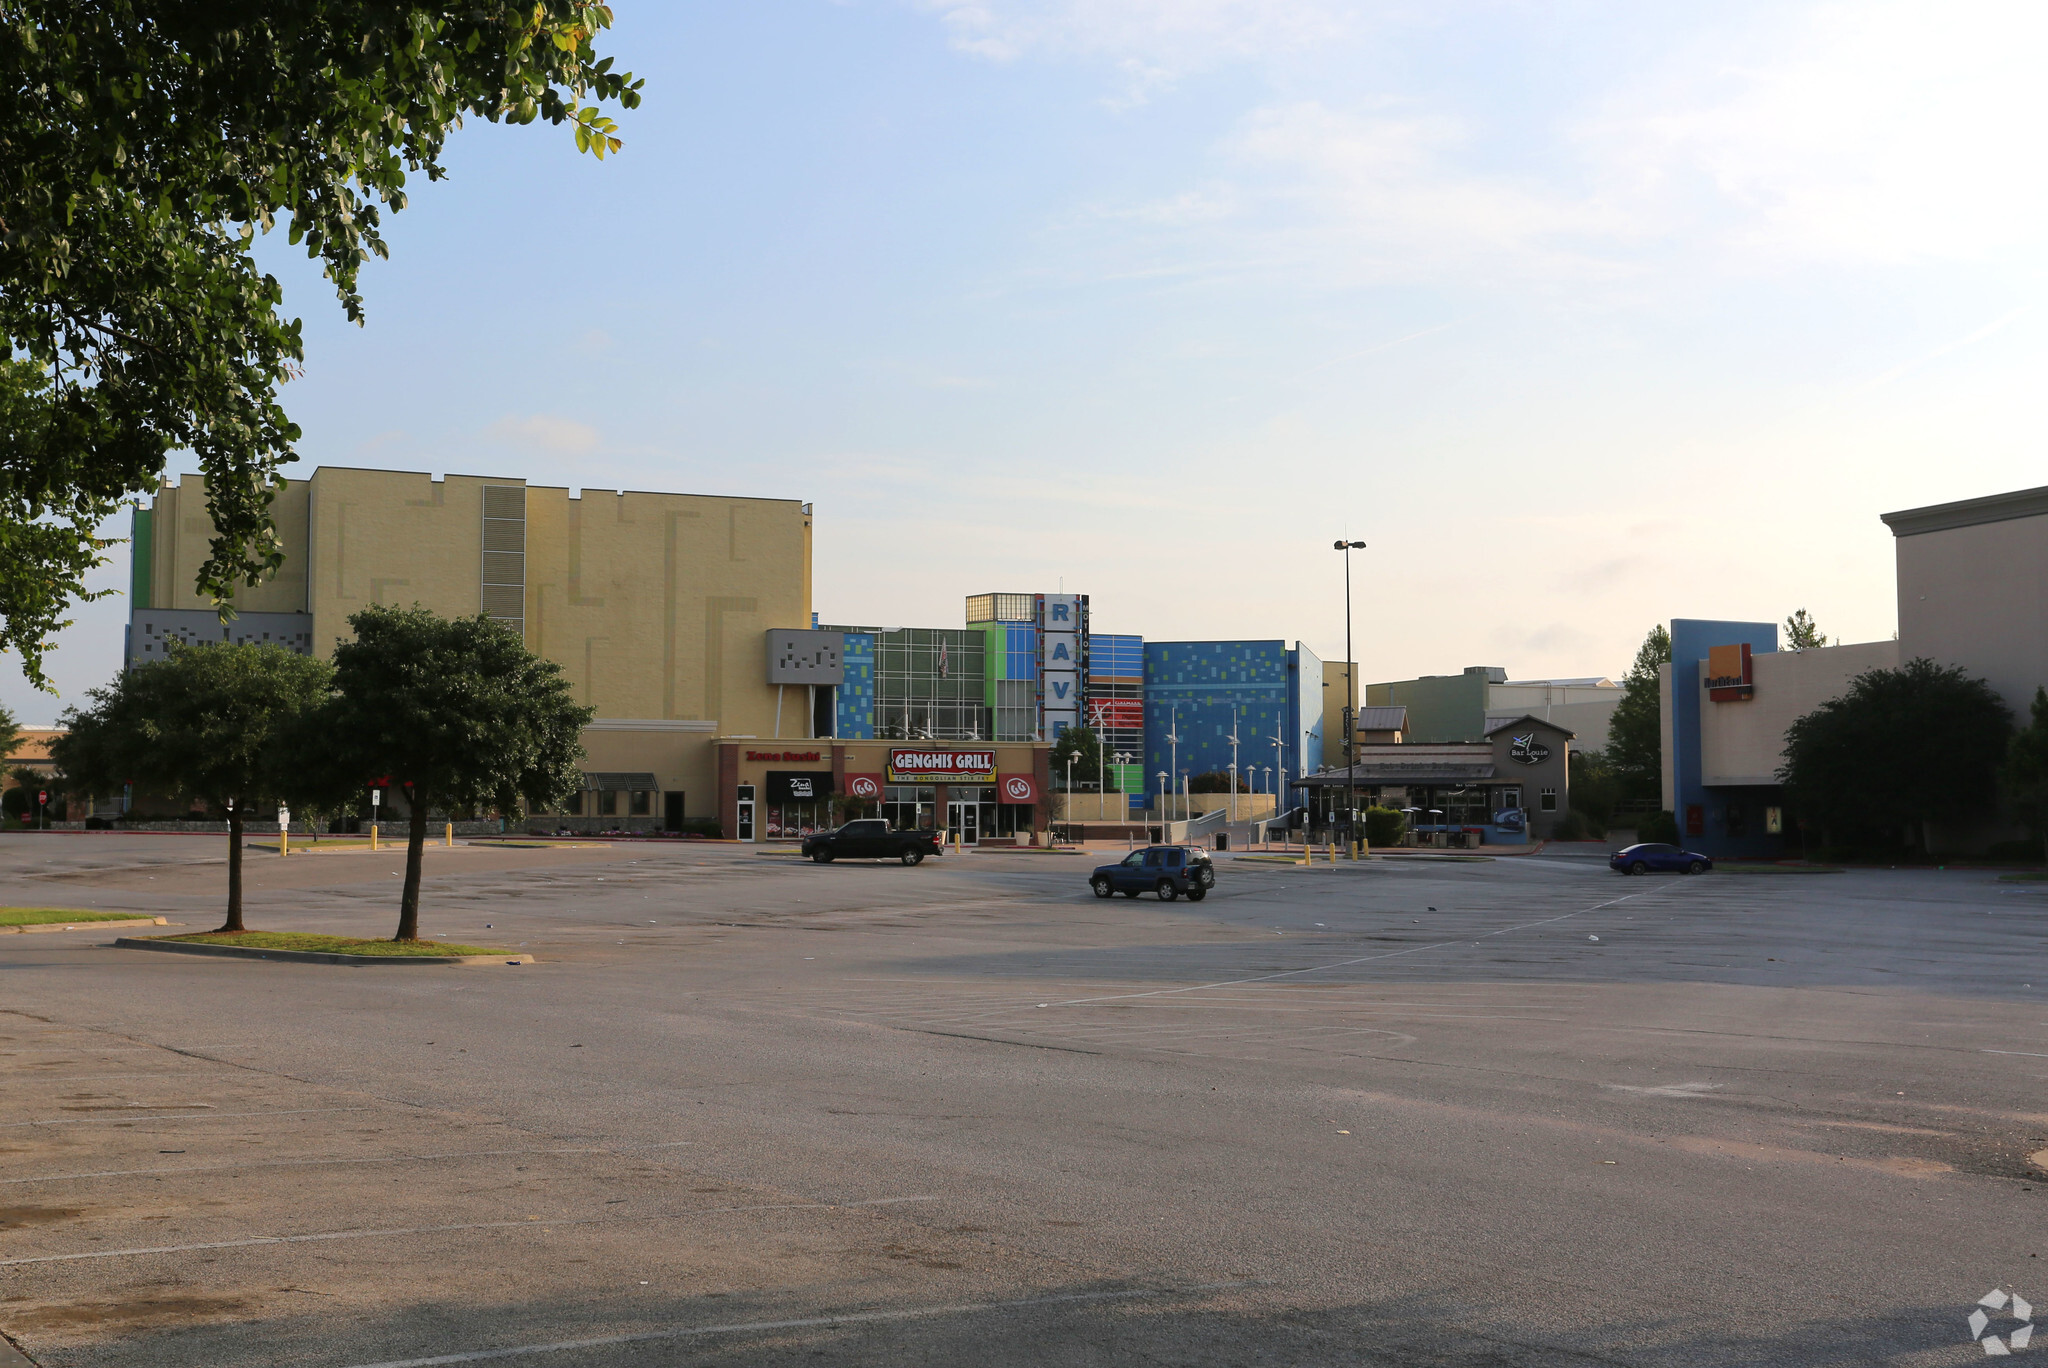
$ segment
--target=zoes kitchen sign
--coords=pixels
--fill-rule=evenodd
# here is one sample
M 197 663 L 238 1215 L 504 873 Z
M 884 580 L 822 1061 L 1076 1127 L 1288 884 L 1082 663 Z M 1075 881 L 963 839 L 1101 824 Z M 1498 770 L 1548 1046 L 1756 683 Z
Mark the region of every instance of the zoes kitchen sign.
M 911 749 L 891 749 L 888 760 L 888 776 L 891 783 L 916 783 L 993 782 L 996 775 L 996 758 L 993 750 Z

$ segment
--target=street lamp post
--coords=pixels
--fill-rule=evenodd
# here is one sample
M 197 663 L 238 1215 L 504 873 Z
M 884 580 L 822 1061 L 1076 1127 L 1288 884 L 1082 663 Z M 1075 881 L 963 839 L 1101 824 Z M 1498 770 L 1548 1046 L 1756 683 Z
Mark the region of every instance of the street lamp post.
M 1098 701 L 1095 705 L 1095 732 L 1098 754 L 1098 820 L 1106 820 L 1106 761 L 1110 757 L 1106 747 L 1107 725 L 1106 703 Z M 1126 758 L 1122 752 L 1115 756 L 1123 764 Z
M 1160 788 L 1161 844 L 1165 844 L 1167 833 L 1167 785 L 1169 776 L 1166 771 L 1157 772 Z
M 1237 820 L 1237 781 L 1239 737 L 1237 727 L 1237 709 L 1233 707 L 1233 729 L 1228 738 L 1232 746 L 1232 759 L 1230 765 L 1230 822 L 1234 825 Z
M 1172 710 L 1171 716 L 1172 720 L 1170 730 L 1166 737 L 1170 745 L 1170 775 L 1178 777 L 1177 748 L 1178 741 L 1177 728 L 1177 705 Z
M 1064 816 L 1067 823 L 1071 826 L 1073 821 L 1072 810 L 1072 769 L 1076 753 L 1070 750 L 1066 763 L 1066 796 L 1064 806 Z M 1068 836 L 1071 840 L 1071 831 Z
M 1347 700 L 1343 710 L 1343 751 L 1346 768 L 1346 810 L 1345 814 L 1347 842 L 1355 850 L 1355 810 L 1354 718 L 1356 711 L 1356 670 L 1352 639 L 1352 610 L 1350 550 L 1365 548 L 1366 542 L 1337 539 L 1333 547 L 1343 553 L 1346 597 L 1346 636 Z
M 1281 809 L 1280 804 L 1286 800 L 1285 785 L 1284 747 L 1285 741 L 1284 734 L 1277 734 L 1270 742 L 1275 751 L 1276 782 L 1274 792 L 1276 796 L 1275 811 L 1276 817 L 1280 815 Z

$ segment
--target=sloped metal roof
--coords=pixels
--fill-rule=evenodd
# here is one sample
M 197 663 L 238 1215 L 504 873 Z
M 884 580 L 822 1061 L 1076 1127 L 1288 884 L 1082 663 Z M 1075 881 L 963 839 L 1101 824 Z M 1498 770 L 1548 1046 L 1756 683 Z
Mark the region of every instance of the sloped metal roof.
M 1348 782 L 1358 786 L 1419 784 L 1439 786 L 1485 782 L 1497 776 L 1491 743 L 1456 742 L 1446 743 L 1363 745 L 1348 773 Z M 1347 770 L 1340 765 L 1292 782 L 1304 786 L 1344 786 L 1347 782 Z

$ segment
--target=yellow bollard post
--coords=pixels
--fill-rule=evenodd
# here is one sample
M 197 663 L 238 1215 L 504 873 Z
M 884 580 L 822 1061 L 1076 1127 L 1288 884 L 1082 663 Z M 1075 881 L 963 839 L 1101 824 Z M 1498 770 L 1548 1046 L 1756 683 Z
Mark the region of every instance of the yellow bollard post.
M 454 847 L 454 842 L 452 825 L 452 821 L 447 823 L 446 830 L 445 845 L 450 848 Z
M 289 838 L 288 827 L 280 827 L 280 858 L 287 857 L 289 852 L 288 846 Z
M 379 850 L 378 835 L 378 825 L 374 821 L 370 826 L 370 848 L 374 851 Z

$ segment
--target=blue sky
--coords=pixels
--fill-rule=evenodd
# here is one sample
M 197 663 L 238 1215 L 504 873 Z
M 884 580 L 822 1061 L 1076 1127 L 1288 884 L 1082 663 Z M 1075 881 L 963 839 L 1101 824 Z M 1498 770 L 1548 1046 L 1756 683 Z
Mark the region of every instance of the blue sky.
M 1342 657 L 1339 533 L 1372 543 L 1358 559 L 1358 657 L 1372 679 L 1498 663 L 1518 677 L 1620 673 L 1649 624 L 1675 616 L 1777 619 L 1801 605 L 1844 640 L 1889 637 L 1895 620 L 1887 510 L 2043 484 L 2045 118 L 2048 11 L 2020 4 L 1350 4 L 1245 0 L 1097 0 L 1093 3 L 758 0 L 745 5 L 622 5 L 608 48 L 648 82 L 620 156 L 598 165 L 557 129 L 469 126 L 450 142 L 451 181 L 413 186 L 412 207 L 388 220 L 392 259 L 367 269 L 368 327 L 346 325 L 320 279 L 276 235 L 262 249 L 307 328 L 308 373 L 285 389 L 305 462 L 516 475 L 541 483 L 801 497 L 817 504 L 816 604 L 827 619 L 950 626 L 974 591 L 1066 588 L 1094 594 L 1098 627 L 1166 638 L 1281 637 Z M 38 697 L 6 666 L 0 699 L 37 723 L 116 669 L 125 599 L 84 606 L 51 662 L 64 699 Z

